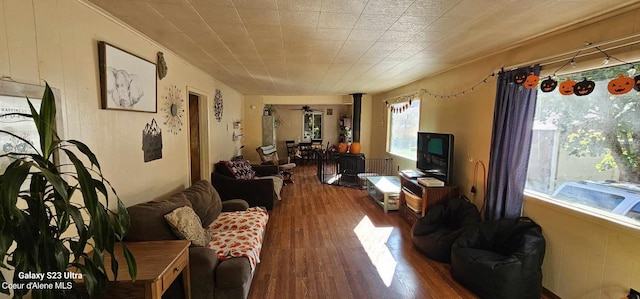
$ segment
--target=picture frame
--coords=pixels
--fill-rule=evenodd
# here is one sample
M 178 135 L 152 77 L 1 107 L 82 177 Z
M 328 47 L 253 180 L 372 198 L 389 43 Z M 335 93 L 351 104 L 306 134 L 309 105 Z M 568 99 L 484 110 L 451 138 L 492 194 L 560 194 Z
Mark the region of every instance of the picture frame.
M 30 141 L 35 148 L 40 148 L 40 142 L 38 133 L 33 119 L 14 115 L 9 117 L 4 115 L 10 113 L 18 113 L 31 114 L 27 101 L 27 97 L 37 111 L 39 109 L 45 86 L 35 85 L 10 81 L 0 80 L 0 130 L 8 131 Z M 30 153 L 32 148 L 19 139 L 6 134 L 0 134 L 0 155 L 7 154 L 11 152 Z M 60 90 L 55 88 L 51 87 L 56 103 L 56 129 L 60 138 L 64 139 L 64 129 L 63 122 L 64 118 L 61 112 L 62 106 L 61 101 Z M 8 156 L 0 157 L 0 172 L 2 174 L 11 161 Z M 57 160 L 57 154 L 54 152 L 54 160 Z
M 152 62 L 119 48 L 104 41 L 98 41 L 100 84 L 102 109 L 133 111 L 155 113 L 157 112 L 157 95 L 156 64 Z

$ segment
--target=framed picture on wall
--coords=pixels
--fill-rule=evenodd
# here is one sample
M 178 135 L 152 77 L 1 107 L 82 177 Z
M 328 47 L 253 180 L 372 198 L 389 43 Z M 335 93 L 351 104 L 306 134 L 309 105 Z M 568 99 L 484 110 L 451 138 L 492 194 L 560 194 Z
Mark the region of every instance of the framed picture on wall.
M 150 112 L 154 113 L 157 112 L 157 99 L 156 66 L 154 63 L 109 44 L 103 41 L 99 41 L 98 47 L 99 51 L 99 61 L 102 109 L 108 109 Z
M 14 160 L 10 158 L 15 155 L 30 154 L 35 153 L 36 149 L 40 149 L 40 141 L 38 132 L 35 123 L 32 118 L 20 115 L 21 114 L 31 115 L 31 112 L 27 101 L 27 97 L 36 110 L 39 111 L 42 97 L 45 87 L 43 86 L 0 80 L 0 130 L 11 133 L 12 134 L 0 133 L 0 173 L 4 172 L 6 167 Z M 52 87 L 51 88 L 54 94 L 57 109 L 56 118 L 56 129 L 60 138 L 64 138 L 63 117 L 61 112 L 60 91 Z

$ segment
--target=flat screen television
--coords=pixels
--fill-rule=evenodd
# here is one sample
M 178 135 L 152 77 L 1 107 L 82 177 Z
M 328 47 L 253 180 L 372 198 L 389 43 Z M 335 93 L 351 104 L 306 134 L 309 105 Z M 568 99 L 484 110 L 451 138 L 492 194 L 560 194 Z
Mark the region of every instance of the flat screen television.
M 417 147 L 417 157 L 416 168 L 426 175 L 424 176 L 433 177 L 442 181 L 447 185 L 451 182 L 451 178 L 453 167 L 454 135 L 450 134 L 435 133 L 429 132 L 418 132 Z

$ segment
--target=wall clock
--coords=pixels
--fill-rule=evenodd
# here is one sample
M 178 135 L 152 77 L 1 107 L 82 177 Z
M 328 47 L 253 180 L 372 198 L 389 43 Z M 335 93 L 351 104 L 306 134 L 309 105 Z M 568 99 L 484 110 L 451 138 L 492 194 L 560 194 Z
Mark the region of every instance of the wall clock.
M 182 93 L 180 89 L 176 86 L 170 86 L 167 95 L 164 96 L 165 99 L 164 106 L 162 109 L 165 115 L 165 119 L 164 124 L 167 125 L 169 132 L 175 135 L 182 130 L 184 113 L 184 101 L 182 98 Z
M 216 89 L 216 92 L 214 100 L 214 109 L 215 117 L 218 122 L 221 122 L 222 118 L 223 110 L 223 100 L 221 92 L 219 89 Z

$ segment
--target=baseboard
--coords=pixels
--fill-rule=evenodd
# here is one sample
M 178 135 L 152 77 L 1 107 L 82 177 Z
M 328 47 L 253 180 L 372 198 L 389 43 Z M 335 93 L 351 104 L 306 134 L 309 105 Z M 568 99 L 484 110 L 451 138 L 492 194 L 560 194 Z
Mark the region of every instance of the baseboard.
M 558 296 L 549 290 L 543 287 L 543 292 L 542 292 L 544 297 L 554 299 L 560 299 L 562 298 Z

